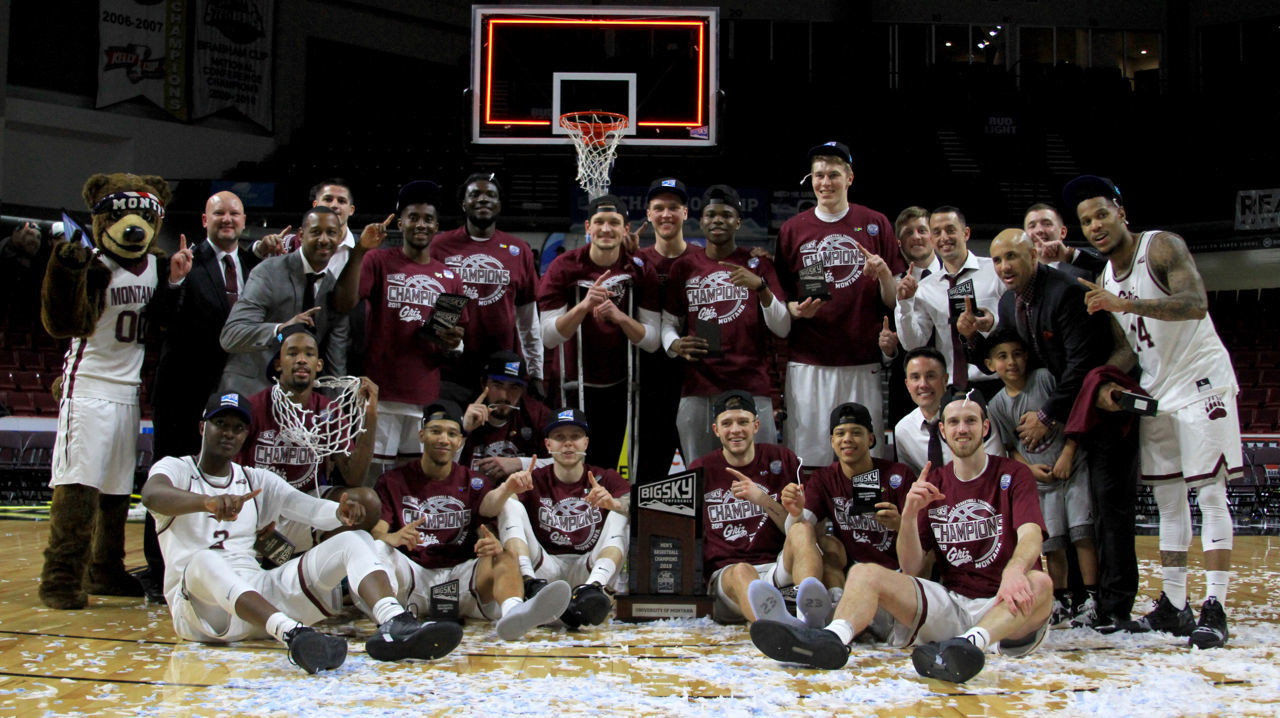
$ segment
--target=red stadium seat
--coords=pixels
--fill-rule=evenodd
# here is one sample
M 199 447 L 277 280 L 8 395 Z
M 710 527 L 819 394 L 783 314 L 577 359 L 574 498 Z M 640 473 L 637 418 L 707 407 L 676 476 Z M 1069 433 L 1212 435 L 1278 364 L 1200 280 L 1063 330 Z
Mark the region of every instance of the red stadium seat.
M 1262 375 L 1262 371 L 1250 365 L 1241 366 L 1236 369 L 1238 384 L 1243 387 L 1259 385 Z
M 42 416 L 55 417 L 58 415 L 59 408 L 57 403 L 49 393 L 43 392 L 39 392 L 32 394 L 37 412 Z
M 21 366 L 16 351 L 4 350 L 0 352 L 0 372 L 7 372 L 21 368 Z
M 1251 433 L 1268 433 L 1276 430 L 1277 424 L 1280 423 L 1280 409 L 1274 408 L 1266 408 L 1258 410 L 1251 423 Z
M 17 391 L 15 392 L 9 392 L 9 407 L 14 415 L 27 416 L 32 416 L 36 415 L 36 407 L 33 394 L 28 392 Z
M 1246 388 L 1242 387 L 1238 399 L 1238 404 L 1241 409 L 1247 407 L 1260 408 L 1265 404 L 1268 394 L 1268 389 L 1252 387 Z
M 8 350 L 16 350 L 29 349 L 33 348 L 33 339 L 31 334 L 24 330 L 20 330 L 8 329 L 0 337 L 0 345 Z
M 1240 406 L 1238 410 L 1239 418 L 1239 423 L 1241 431 L 1246 433 L 1253 432 L 1251 428 L 1254 422 L 1258 409 L 1255 407 L 1250 407 Z
M 30 435 L 21 460 L 22 467 L 28 469 L 46 469 L 51 466 L 53 449 L 56 438 L 56 432 L 49 431 L 47 432 L 36 432 Z
M 22 432 L 14 431 L 0 431 L 0 470 L 16 468 L 19 464 L 26 441 L 26 437 Z
M 35 371 L 14 371 L 10 373 L 13 384 L 23 391 L 41 391 L 45 388 L 39 372 Z
M 42 354 L 38 351 L 27 349 L 16 351 L 18 361 L 21 368 L 25 370 L 41 372 L 45 371 L 44 359 Z
M 4 369 L 0 369 L 0 390 L 15 392 L 20 390 L 20 388 L 13 377 L 13 373 Z

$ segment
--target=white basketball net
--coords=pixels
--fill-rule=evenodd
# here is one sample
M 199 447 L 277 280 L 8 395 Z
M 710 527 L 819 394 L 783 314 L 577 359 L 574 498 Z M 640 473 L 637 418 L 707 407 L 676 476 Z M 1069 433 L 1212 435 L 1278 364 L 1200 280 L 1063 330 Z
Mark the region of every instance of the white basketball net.
M 628 123 L 626 116 L 610 113 L 586 111 L 582 112 L 568 113 L 560 117 L 560 125 L 567 130 L 577 152 L 578 160 L 578 173 L 576 179 L 590 200 L 608 193 L 610 182 L 609 174 L 616 156 L 617 146 Z
M 273 417 L 280 428 L 280 435 L 292 444 L 312 450 L 318 460 L 339 452 L 348 456 L 355 438 L 364 431 L 367 401 L 358 394 L 361 380 L 357 377 L 319 377 L 314 384 L 314 389 L 332 389 L 331 403 L 319 412 L 314 412 L 294 403 L 277 382 L 271 389 Z

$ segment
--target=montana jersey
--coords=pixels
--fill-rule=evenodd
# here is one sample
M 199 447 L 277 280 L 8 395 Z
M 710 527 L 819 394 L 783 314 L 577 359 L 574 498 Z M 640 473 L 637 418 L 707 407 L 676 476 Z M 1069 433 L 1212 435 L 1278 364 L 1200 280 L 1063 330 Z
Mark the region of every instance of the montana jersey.
M 155 290 L 158 279 L 158 257 L 149 253 L 133 268 L 123 267 L 106 254 L 97 257 L 111 272 L 111 279 L 105 291 L 104 310 L 89 338 L 72 338 L 63 363 L 64 389 L 67 397 L 91 397 L 126 403 L 136 403 L 145 350 L 146 319 L 143 313 Z

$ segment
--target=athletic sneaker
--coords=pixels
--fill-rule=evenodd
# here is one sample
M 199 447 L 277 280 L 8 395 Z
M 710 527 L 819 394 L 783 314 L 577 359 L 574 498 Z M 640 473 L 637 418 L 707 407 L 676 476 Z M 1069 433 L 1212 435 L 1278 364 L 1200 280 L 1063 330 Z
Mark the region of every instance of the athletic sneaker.
M 534 597 L 525 600 L 503 615 L 495 624 L 499 637 L 505 640 L 516 640 L 535 627 L 555 620 L 564 613 L 569 604 L 572 590 L 566 582 L 559 580 L 549 583 L 537 592 Z
M 348 647 L 345 639 L 322 633 L 305 626 L 299 626 L 284 634 L 285 642 L 288 648 L 290 661 L 310 674 L 314 674 L 319 671 L 337 668 L 344 663 Z
M 796 600 L 800 613 L 804 618 L 805 623 L 812 628 L 822 628 L 831 622 L 833 610 L 830 596 L 824 584 L 818 578 L 810 577 L 803 580 L 798 587 Z
M 797 627 L 805 627 L 806 623 L 792 614 L 787 609 L 785 599 L 781 591 L 767 581 L 757 579 L 748 585 L 748 601 L 757 622 L 763 620 L 787 624 Z
M 1124 631 L 1130 633 L 1144 633 L 1154 631 L 1165 632 L 1184 637 L 1190 636 L 1196 627 L 1196 620 L 1193 612 L 1188 604 L 1181 610 L 1174 608 L 1166 595 L 1162 592 L 1159 600 L 1155 602 L 1153 610 L 1145 616 L 1129 622 L 1123 627 Z
M 750 625 L 750 634 L 753 644 L 767 656 L 781 662 L 798 663 L 821 669 L 836 670 L 844 667 L 850 654 L 850 648 L 833 632 L 826 630 L 768 620 L 758 620 Z
M 524 591 L 526 600 L 532 597 L 548 584 L 548 580 L 532 577 L 524 577 Z
M 379 626 L 376 633 L 366 641 L 366 650 L 369 656 L 381 661 L 396 661 L 408 658 L 430 660 L 442 657 L 452 651 L 461 641 L 464 629 L 460 624 L 452 622 L 419 622 L 410 612 L 405 611 Z
M 612 601 L 598 583 L 582 584 L 573 589 L 572 595 L 568 607 L 560 618 L 569 628 L 577 628 L 583 625 L 598 625 L 604 622 L 612 608 Z
M 956 637 L 940 642 L 929 642 L 916 647 L 912 654 L 913 665 L 921 676 L 957 683 L 965 682 L 979 673 L 985 665 L 985 654 L 966 638 Z
M 1070 620 L 1071 627 L 1089 626 L 1097 622 L 1097 607 L 1095 599 L 1091 596 L 1088 596 L 1083 603 L 1077 606 Z
M 1049 623 L 1051 628 L 1056 628 L 1063 627 L 1071 623 L 1072 617 L 1070 610 L 1061 600 L 1055 599 L 1053 604 L 1053 608 Z
M 1215 597 L 1209 597 L 1202 605 L 1198 626 L 1194 629 L 1189 638 L 1189 646 L 1203 649 L 1221 647 L 1225 645 L 1230 637 L 1224 608 Z

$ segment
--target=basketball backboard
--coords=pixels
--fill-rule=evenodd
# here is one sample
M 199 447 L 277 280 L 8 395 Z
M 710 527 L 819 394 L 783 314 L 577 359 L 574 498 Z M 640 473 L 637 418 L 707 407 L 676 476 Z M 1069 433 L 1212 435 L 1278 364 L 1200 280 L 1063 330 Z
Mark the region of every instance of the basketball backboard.
M 576 6 L 482 6 L 472 8 L 472 142 L 515 145 L 571 144 L 565 130 L 558 124 L 559 115 L 575 111 L 600 110 L 625 114 L 630 120 L 621 142 L 625 145 L 682 147 L 715 145 L 718 80 L 718 10 L 714 8 L 659 8 Z

